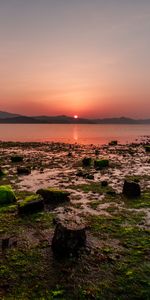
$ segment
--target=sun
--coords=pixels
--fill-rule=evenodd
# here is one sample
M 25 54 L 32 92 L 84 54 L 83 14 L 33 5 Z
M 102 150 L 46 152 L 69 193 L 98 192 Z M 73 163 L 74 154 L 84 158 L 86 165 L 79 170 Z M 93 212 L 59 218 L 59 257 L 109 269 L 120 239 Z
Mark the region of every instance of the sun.
M 74 115 L 74 119 L 78 119 L 78 115 Z

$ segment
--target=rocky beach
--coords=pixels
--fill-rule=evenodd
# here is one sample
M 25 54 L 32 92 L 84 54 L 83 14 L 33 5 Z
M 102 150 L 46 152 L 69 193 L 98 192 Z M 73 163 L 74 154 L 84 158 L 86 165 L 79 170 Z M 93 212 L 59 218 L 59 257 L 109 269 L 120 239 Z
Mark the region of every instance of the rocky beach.
M 136 143 L 123 145 L 114 140 L 106 145 L 99 146 L 94 144 L 88 145 L 57 143 L 42 143 L 0 142 L 0 242 L 2 262 L 0 288 L 0 296 L 4 299 L 115 299 L 123 300 L 128 299 L 149 299 L 150 291 L 150 254 L 149 249 L 150 241 L 150 139 L 147 135 L 143 140 Z

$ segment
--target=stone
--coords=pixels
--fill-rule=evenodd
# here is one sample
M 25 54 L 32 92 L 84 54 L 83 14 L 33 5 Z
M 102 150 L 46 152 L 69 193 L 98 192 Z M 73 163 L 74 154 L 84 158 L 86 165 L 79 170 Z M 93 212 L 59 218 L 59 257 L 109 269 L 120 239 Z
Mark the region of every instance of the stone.
M 18 155 L 13 155 L 11 158 L 12 163 L 16 163 L 23 162 L 23 157 Z
M 31 168 L 29 167 L 17 167 L 17 174 L 20 175 L 29 175 L 31 172 Z
M 7 185 L 3 185 L 1 186 L 0 187 L 0 204 L 4 205 L 5 204 L 10 204 L 16 202 L 16 197 L 11 187 L 12 186 Z
M 81 248 L 86 246 L 86 229 L 85 225 L 77 225 L 71 226 L 68 224 L 63 224 L 58 222 L 57 224 L 56 222 L 56 226 L 54 234 L 52 241 L 52 249 L 55 256 L 60 258 L 62 257 L 77 256 Z
M 145 145 L 144 147 L 146 152 L 150 152 L 150 145 Z
M 82 163 L 84 167 L 88 167 L 91 166 L 92 161 L 91 157 L 84 157 L 82 161 Z
M 50 204 L 57 205 L 55 204 L 62 203 L 68 201 L 69 201 L 69 197 L 70 193 L 64 190 L 60 190 L 55 188 L 48 188 L 46 189 L 39 189 L 36 193 L 42 196 L 44 200 L 45 203 Z
M 90 174 L 88 174 L 87 173 L 86 178 L 90 180 L 94 180 L 94 175 Z
M 103 170 L 101 169 L 105 168 L 109 166 L 109 160 L 107 159 L 102 159 L 100 160 L 95 160 L 94 163 L 94 167 L 99 170 Z
M 123 190 L 123 194 L 128 198 L 136 198 L 140 197 L 141 193 L 141 189 L 139 184 L 138 183 L 133 181 L 126 180 L 124 181 Z
M 3 252 L 5 250 L 11 248 L 17 245 L 17 241 L 15 237 L 5 237 L 1 239 L 0 242 L 0 247 Z
M 103 187 L 107 187 L 108 186 L 108 182 L 106 180 L 102 180 L 104 181 L 101 181 L 101 186 Z
M 43 198 L 39 195 L 33 195 L 26 197 L 24 200 L 19 202 L 18 205 L 18 213 L 21 214 L 30 214 L 38 212 L 44 209 L 44 202 Z
M 0 166 L 0 177 L 4 176 L 5 174 Z
M 119 143 L 118 142 L 117 140 L 111 140 L 113 141 L 109 142 L 109 146 L 115 146 Z

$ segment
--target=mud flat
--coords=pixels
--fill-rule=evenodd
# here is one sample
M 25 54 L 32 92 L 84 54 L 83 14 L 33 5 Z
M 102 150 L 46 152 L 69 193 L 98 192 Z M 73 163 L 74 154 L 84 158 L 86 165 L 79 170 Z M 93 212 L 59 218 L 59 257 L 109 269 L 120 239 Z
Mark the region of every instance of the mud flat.
M 134 144 L 123 145 L 115 143 L 101 146 L 57 143 L 28 143 L 0 142 L 0 186 L 11 186 L 16 198 L 15 203 L 0 203 L 0 240 L 2 264 L 0 286 L 0 296 L 4 299 L 106 299 L 149 299 L 150 291 L 150 254 L 149 250 L 150 244 L 150 156 L 149 148 L 150 138 L 145 136 L 145 139 Z M 77 227 L 83 224 L 86 228 L 86 246 L 80 249 L 77 256 L 71 255 L 57 260 L 54 255 L 51 246 L 57 219 L 69 226 L 72 221 Z M 69 201 L 62 201 L 59 195 L 59 201 L 51 202 L 35 198 L 37 190 L 50 189 L 50 192 L 68 192 Z M 141 195 L 136 198 L 127 198 L 122 192 L 125 179 L 140 185 Z M 22 206 L 35 199 L 40 202 L 39 211 L 29 214 L 20 215 L 18 208 L 21 202 Z

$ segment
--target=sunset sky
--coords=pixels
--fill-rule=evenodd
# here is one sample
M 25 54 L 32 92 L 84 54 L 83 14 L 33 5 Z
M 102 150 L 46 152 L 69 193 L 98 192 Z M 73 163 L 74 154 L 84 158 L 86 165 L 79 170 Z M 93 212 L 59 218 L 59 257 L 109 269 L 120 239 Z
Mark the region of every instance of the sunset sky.
M 0 0 L 0 110 L 30 115 L 72 115 L 76 114 L 82 117 L 97 117 L 126 116 L 138 118 L 150 118 L 150 0 L 144 0 Z

